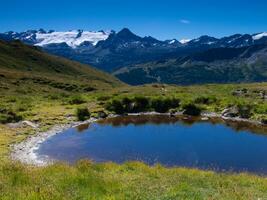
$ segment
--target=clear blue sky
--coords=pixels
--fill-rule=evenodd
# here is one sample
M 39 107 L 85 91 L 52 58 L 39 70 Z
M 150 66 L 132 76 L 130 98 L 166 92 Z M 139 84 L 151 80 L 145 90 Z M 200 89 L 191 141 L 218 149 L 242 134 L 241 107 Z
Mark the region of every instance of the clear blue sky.
M 117 31 L 124 27 L 128 27 L 134 32 L 142 36 L 149 35 L 161 39 L 168 39 L 175 38 L 179 39 L 186 38 L 195 38 L 203 34 L 219 37 L 236 33 L 254 33 L 267 31 L 267 0 L 226 0 L 187 0 L 183 1 L 175 0 L 96 0 L 63 0 L 6 0 L 1 2 L 0 21 L 0 32 L 12 30 L 17 31 L 22 31 L 30 29 L 37 29 L 41 28 L 59 30 L 81 29 L 88 30 L 108 30 L 112 29 Z

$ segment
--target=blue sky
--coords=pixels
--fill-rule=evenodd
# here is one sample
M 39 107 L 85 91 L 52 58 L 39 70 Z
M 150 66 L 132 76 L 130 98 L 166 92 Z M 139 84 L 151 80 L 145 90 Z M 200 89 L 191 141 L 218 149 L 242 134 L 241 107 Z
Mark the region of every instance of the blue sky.
M 117 31 L 124 27 L 128 27 L 134 32 L 142 36 L 149 35 L 161 39 L 170 39 L 175 38 L 179 39 L 186 38 L 195 38 L 201 35 L 207 35 L 219 37 L 236 33 L 254 33 L 267 31 L 267 0 L 216 0 L 188 0 L 184 1 L 174 0 L 96 0 L 93 1 L 89 0 L 44 0 L 40 1 L 32 0 L 15 0 L 1 2 L 0 23 L 0 31 L 2 32 L 11 30 L 20 31 L 43 28 L 45 29 L 64 30 L 78 29 L 91 30 L 108 30 L 112 29 Z

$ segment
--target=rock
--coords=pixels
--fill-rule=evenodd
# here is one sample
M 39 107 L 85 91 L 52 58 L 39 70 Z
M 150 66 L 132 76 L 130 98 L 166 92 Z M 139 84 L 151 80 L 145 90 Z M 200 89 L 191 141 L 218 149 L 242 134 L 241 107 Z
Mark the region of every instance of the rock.
M 175 117 L 175 113 L 169 113 L 170 118 L 171 117 Z
M 23 121 L 22 123 L 27 126 L 29 126 L 33 128 L 38 128 L 38 124 L 34 124 L 33 122 L 27 121 Z
M 202 117 L 201 120 L 204 121 L 206 121 L 210 119 L 207 117 Z
M 175 117 L 176 111 L 172 109 L 171 109 L 169 113 L 170 118 L 171 117 Z
M 32 123 L 34 122 L 26 121 L 22 121 L 15 123 L 11 123 L 7 124 L 8 127 L 13 128 L 20 128 L 24 127 L 29 126 L 35 129 L 38 128 L 38 124 Z
M 235 107 L 230 107 L 232 108 L 227 108 L 223 110 L 221 115 L 224 117 L 237 117 L 239 114 L 238 109 Z
M 23 126 L 22 122 L 19 122 L 15 123 L 9 123 L 6 125 L 10 128 L 19 128 L 23 127 Z
M 108 115 L 103 111 L 99 111 L 98 114 L 98 118 L 106 118 Z
M 65 117 L 67 118 L 71 118 L 75 116 L 72 114 L 66 114 Z

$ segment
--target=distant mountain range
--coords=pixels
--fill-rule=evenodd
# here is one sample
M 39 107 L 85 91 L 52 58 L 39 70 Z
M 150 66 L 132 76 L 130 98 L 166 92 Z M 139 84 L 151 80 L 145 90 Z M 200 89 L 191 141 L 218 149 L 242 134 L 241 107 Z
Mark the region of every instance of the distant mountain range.
M 176 59 L 171 59 L 161 60 L 145 63 L 127 66 L 119 69 L 112 73 L 121 80 L 129 84 L 136 85 L 151 83 L 161 83 L 185 85 L 211 83 L 228 83 L 251 82 L 258 82 L 267 81 L 267 45 L 260 44 L 262 45 L 255 45 L 239 48 L 215 48 L 192 54 L 187 56 L 183 56 Z
M 112 73 L 125 82 L 136 85 L 137 84 L 157 82 L 181 84 L 242 81 L 260 81 L 265 80 L 265 74 L 262 74 L 266 67 L 266 56 L 267 32 L 252 34 L 236 34 L 228 37 L 218 38 L 207 36 L 202 36 L 196 39 L 179 41 L 175 39 L 162 41 L 150 36 L 145 37 L 141 37 L 133 33 L 129 29 L 125 28 L 118 32 L 112 31 L 97 31 L 97 32 L 77 30 L 63 32 L 39 30 L 34 30 L 18 33 L 12 31 L 0 34 L 0 39 L 7 41 L 18 40 L 30 45 L 38 46 L 50 53 L 95 66 L 100 69 Z M 231 70 L 240 75 L 239 77 L 233 76 Z M 257 70 L 251 69 L 255 66 L 264 70 Z M 210 71 L 216 72 L 216 76 Z M 246 66 L 250 70 L 245 70 Z

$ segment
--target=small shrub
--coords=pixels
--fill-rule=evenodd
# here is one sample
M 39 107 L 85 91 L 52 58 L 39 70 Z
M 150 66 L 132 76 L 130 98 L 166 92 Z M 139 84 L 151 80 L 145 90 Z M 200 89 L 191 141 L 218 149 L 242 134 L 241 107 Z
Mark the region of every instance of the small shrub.
M 110 99 L 112 97 L 108 96 L 99 96 L 98 98 L 97 96 L 97 101 L 106 101 Z
M 177 99 L 173 98 L 173 99 L 168 98 L 162 99 L 163 98 L 159 98 L 157 99 L 153 99 L 151 103 L 151 107 L 157 112 L 163 113 L 167 112 L 171 109 L 173 109 L 179 107 L 180 101 L 181 100 Z
M 107 103 L 106 105 L 106 109 L 110 111 L 115 112 L 117 114 L 123 114 L 125 112 L 124 109 L 124 108 L 121 102 L 117 100 L 112 100 L 112 101 Z
M 77 108 L 76 113 L 77 119 L 80 121 L 84 121 L 90 118 L 91 115 L 87 107 L 80 107 L 82 108 Z
M 194 103 L 198 104 L 202 104 L 209 105 L 216 102 L 217 101 L 216 97 L 209 97 L 199 96 L 201 97 L 197 97 L 194 101 Z
M 252 113 L 252 106 L 250 105 L 243 105 L 239 104 L 237 107 L 239 115 L 241 118 L 245 118 L 247 119 L 251 117 Z
M 199 116 L 201 113 L 201 109 L 194 104 L 190 103 L 183 106 L 184 111 L 183 114 L 188 115 L 195 116 Z
M 125 112 L 129 113 L 134 112 L 132 111 L 133 109 L 132 99 L 131 101 L 128 97 L 124 97 L 120 102 L 123 108 L 123 112 Z
M 162 99 L 153 99 L 151 102 L 151 107 L 157 112 L 164 113 L 168 111 L 168 109 L 165 105 Z
M 106 109 L 110 111 L 112 111 L 118 114 L 129 113 L 133 113 L 144 112 L 152 109 L 156 111 L 157 112 L 164 113 L 169 111 L 170 109 L 179 107 L 180 101 L 179 99 L 172 98 L 159 98 L 151 100 L 150 98 L 139 96 L 132 98 L 124 97 L 123 99 L 119 100 L 113 100 L 106 105 Z
M 70 104 L 72 105 L 77 104 L 75 105 L 81 104 L 86 102 L 83 98 L 82 96 L 76 95 L 77 96 L 72 96 L 69 101 Z
M 134 108 L 134 112 L 141 112 L 146 111 L 149 107 L 150 102 L 148 98 L 144 97 L 135 97 L 134 100 L 135 105 Z
M 0 113 L 0 123 L 4 123 L 2 124 L 8 123 L 12 123 L 17 122 L 22 120 L 22 116 L 18 115 L 15 113 L 11 111 L 8 111 Z

